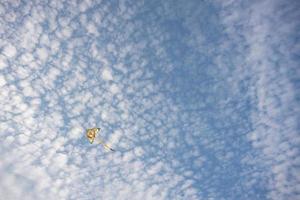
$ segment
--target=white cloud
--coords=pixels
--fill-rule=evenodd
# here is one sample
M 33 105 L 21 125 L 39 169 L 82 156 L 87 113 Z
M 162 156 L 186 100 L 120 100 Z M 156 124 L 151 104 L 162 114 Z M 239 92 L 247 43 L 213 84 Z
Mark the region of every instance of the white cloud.
M 48 52 L 46 48 L 38 48 L 36 51 L 36 52 L 38 56 L 41 61 L 45 61 L 48 57 Z
M 64 39 L 68 39 L 72 34 L 73 30 L 71 28 L 67 27 L 65 27 L 64 29 L 63 27 L 62 34 L 62 38 Z
M 66 167 L 67 161 L 68 160 L 67 155 L 61 153 L 57 153 L 57 155 L 56 153 L 53 159 L 54 164 L 59 167 L 61 168 Z
M 138 157 L 142 156 L 144 154 L 144 150 L 140 147 L 136 147 L 134 150 L 134 154 Z
M 69 132 L 68 134 L 71 139 L 78 139 L 82 137 L 82 133 L 86 131 L 84 130 L 80 127 L 78 126 L 74 126 L 76 127 L 72 127 Z
M 6 137 L 5 142 L 5 143 L 9 145 L 13 143 L 14 139 L 14 137 L 10 135 L 11 136 Z
M 97 25 L 92 23 L 90 23 L 87 25 L 87 29 L 88 33 L 93 34 L 95 34 L 97 37 L 98 35 Z
M 20 57 L 21 63 L 21 64 L 26 65 L 30 64 L 34 59 L 33 55 L 30 53 L 26 53 L 24 54 Z
M 0 70 L 1 70 L 7 67 L 7 65 L 5 57 L 0 55 Z
M 12 44 L 9 43 L 5 45 L 3 50 L 2 53 L 3 54 L 9 58 L 10 58 L 14 57 L 17 53 L 17 51 L 16 47 Z
M 102 74 L 102 78 L 107 81 L 113 80 L 113 77 L 111 72 L 108 68 L 104 68 L 106 69 L 103 69 Z
M 110 87 L 110 92 L 113 94 L 119 93 L 119 91 L 120 91 L 118 86 L 116 84 L 112 84 Z
M 6 83 L 6 81 L 4 77 L 0 75 L 0 87 L 3 87 Z

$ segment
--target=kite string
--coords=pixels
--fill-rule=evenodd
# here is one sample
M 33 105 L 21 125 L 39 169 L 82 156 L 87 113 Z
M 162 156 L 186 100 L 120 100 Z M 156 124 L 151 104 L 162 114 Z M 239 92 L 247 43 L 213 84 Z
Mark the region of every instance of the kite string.
M 101 144 L 107 149 L 111 150 L 112 151 L 116 151 L 113 149 L 108 145 L 103 142 L 103 139 L 102 141 L 99 137 L 97 140 L 98 140 L 99 144 Z

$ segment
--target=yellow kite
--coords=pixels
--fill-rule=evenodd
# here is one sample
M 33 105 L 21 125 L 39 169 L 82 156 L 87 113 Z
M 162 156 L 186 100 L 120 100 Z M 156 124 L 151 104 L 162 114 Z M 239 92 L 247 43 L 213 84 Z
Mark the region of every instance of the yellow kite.
M 92 129 L 87 129 L 86 134 L 87 139 L 88 139 L 91 144 L 93 143 L 96 137 L 96 135 L 100 130 L 100 128 L 90 128 Z M 111 151 L 116 151 L 109 146 L 110 145 L 105 144 L 102 140 L 98 138 L 99 142 L 100 145 L 101 143 L 104 147 L 105 148 Z

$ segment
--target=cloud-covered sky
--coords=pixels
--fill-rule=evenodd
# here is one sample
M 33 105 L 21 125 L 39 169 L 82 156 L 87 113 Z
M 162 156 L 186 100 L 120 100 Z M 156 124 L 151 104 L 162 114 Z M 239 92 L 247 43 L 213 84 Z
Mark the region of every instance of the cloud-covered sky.
M 291 200 L 300 199 L 300 135 L 299 131 L 300 105 L 300 56 L 299 34 L 300 30 L 300 2 L 295 0 L 232 1 L 169 0 L 137 1 L 126 0 L 68 1 L 57 0 L 33 1 L 10 0 L 0 2 L 0 140 L 0 199 L 13 200 L 51 199 L 82 200 L 102 199 L 113 200 L 139 199 L 152 200 L 259 200 L 263 199 L 280 200 Z M 85 130 L 91 127 L 101 127 L 101 137 L 117 151 L 109 152 L 97 144 L 90 144 L 85 137 Z

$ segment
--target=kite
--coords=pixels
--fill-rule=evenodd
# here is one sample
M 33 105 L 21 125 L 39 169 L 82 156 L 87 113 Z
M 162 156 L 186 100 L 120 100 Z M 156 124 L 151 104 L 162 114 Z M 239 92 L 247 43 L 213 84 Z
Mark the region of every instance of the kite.
M 96 135 L 100 130 L 100 128 L 90 128 L 92 129 L 87 129 L 86 136 L 90 143 L 92 144 L 94 141 L 96 137 Z M 104 147 L 105 148 L 111 151 L 116 151 L 110 147 L 110 146 L 106 144 L 100 139 L 97 140 L 99 140 L 99 144 L 102 144 Z

